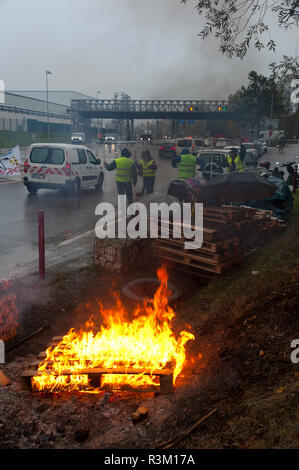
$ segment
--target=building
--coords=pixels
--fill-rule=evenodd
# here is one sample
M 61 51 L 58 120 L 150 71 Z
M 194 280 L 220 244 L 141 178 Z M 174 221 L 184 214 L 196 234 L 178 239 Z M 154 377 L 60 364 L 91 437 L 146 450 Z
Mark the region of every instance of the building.
M 22 131 L 34 133 L 46 132 L 48 120 L 49 118 L 50 131 L 54 133 L 65 132 L 71 132 L 72 123 L 70 111 L 71 99 L 92 99 L 92 97 L 73 91 L 48 91 L 48 103 L 46 91 L 35 91 L 15 90 L 13 91 L 5 91 L 4 96 L 4 103 L 0 103 L 0 131 Z

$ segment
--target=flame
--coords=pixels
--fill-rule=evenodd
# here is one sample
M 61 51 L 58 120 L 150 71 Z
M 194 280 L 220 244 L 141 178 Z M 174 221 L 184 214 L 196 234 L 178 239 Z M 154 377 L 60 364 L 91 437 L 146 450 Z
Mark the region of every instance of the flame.
M 133 313 L 133 321 L 128 320 L 128 315 L 119 299 L 116 309 L 105 309 L 99 304 L 102 323 L 100 329 L 96 331 L 94 320 L 90 319 L 85 325 L 86 331 L 77 332 L 72 328 L 57 346 L 49 348 L 46 352 L 46 358 L 39 364 L 38 375 L 33 377 L 32 383 L 33 390 L 54 392 L 63 391 L 88 391 L 96 393 L 102 388 L 114 390 L 118 390 L 125 386 L 146 390 L 149 387 L 158 387 L 159 379 L 153 372 L 168 369 L 173 372 L 173 384 L 182 369 L 186 358 L 185 344 L 195 337 L 190 332 L 182 331 L 176 340 L 171 328 L 171 323 L 175 315 L 173 309 L 168 305 L 167 272 L 163 267 L 156 272 L 161 283 L 152 299 L 147 299 L 142 306 L 137 306 Z M 88 375 L 82 374 L 84 369 L 106 369 L 99 384 L 90 383 Z M 63 375 L 67 370 L 70 375 Z M 120 371 L 126 373 L 116 373 Z

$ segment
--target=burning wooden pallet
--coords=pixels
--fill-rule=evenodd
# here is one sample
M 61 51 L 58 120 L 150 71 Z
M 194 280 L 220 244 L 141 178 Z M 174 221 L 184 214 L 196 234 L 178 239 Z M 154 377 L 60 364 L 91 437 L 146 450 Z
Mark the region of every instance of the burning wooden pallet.
M 154 392 L 164 394 L 168 394 L 173 392 L 173 368 L 172 364 L 168 364 L 165 368 L 151 371 L 148 369 L 142 368 L 126 367 L 121 364 L 113 368 L 88 367 L 93 361 L 86 361 L 86 367 L 74 370 L 68 369 L 57 371 L 52 368 L 54 361 L 46 361 L 47 366 L 45 371 L 40 372 L 38 369 L 40 365 L 47 356 L 47 351 L 42 351 L 38 356 L 38 360 L 34 361 L 22 375 L 22 389 L 26 391 L 37 392 L 32 385 L 32 381 L 33 377 L 48 375 L 56 377 L 62 377 L 70 378 L 73 376 L 86 376 L 88 379 L 88 388 L 98 391 L 113 391 L 142 392 Z M 133 376 L 140 375 L 151 376 L 157 378 L 157 386 L 147 387 L 142 389 L 133 387 L 129 385 L 123 384 L 109 386 L 109 384 L 101 385 L 102 377 L 106 375 L 129 375 Z M 54 337 L 49 347 L 54 347 L 63 341 L 63 337 Z M 43 390 L 47 393 L 55 392 L 60 390 Z M 71 359 L 67 361 L 71 365 L 72 361 Z M 59 355 L 55 360 L 59 361 Z M 75 364 L 75 359 L 72 360 Z

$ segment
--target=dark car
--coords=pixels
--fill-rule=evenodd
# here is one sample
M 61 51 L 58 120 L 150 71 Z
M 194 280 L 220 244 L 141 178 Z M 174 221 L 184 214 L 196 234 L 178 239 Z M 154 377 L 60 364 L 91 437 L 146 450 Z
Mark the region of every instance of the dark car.
M 159 157 L 162 158 L 173 158 L 175 155 L 176 157 L 176 146 L 174 141 L 161 141 L 159 145 Z

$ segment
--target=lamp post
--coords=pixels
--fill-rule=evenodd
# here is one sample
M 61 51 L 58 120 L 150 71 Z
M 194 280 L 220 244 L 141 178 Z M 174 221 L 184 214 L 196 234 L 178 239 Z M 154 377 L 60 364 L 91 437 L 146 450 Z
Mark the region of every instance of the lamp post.
M 97 123 L 97 140 L 99 140 L 99 131 L 100 121 L 98 118 Z M 101 91 L 97 90 L 97 100 L 99 100 L 99 94 L 101 94 Z
M 49 107 L 48 90 L 48 75 L 52 75 L 52 72 L 51 72 L 47 70 L 46 73 L 46 90 L 47 108 L 47 130 L 48 142 L 50 137 L 49 120 Z

